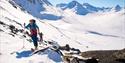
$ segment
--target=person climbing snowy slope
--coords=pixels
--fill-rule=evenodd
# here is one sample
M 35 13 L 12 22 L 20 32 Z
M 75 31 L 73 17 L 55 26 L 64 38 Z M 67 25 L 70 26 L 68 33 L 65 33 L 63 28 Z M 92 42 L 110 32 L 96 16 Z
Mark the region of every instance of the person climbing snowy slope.
M 40 31 L 38 26 L 37 25 L 35 20 L 34 19 L 30 19 L 29 22 L 30 23 L 26 26 L 24 27 L 29 30 L 30 30 L 30 34 L 29 35 L 31 38 L 33 42 L 35 49 L 36 51 L 38 48 L 38 39 L 37 35 L 40 34 Z

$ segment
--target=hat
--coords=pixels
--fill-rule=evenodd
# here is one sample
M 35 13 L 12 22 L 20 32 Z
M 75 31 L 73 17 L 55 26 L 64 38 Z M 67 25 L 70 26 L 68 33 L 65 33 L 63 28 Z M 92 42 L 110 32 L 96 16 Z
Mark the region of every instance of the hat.
M 28 20 L 31 22 L 34 22 L 35 24 L 35 20 L 33 19 Z

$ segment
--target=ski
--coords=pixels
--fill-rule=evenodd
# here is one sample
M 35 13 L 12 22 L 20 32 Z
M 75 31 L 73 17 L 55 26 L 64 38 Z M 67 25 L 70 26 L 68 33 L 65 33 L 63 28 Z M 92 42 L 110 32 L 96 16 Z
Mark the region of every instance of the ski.
M 30 54 L 31 56 L 37 53 L 42 52 L 43 52 L 49 48 L 50 47 L 45 47 L 47 48 L 41 48 L 43 49 L 33 50 L 35 49 L 31 48 L 32 53 Z

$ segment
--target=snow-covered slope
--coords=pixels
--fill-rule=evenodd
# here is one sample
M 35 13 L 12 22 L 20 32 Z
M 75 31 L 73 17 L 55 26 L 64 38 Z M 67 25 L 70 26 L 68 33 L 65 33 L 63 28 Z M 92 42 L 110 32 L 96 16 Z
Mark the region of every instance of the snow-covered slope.
M 55 14 L 49 14 L 45 12 L 49 9 L 47 8 L 53 9 L 54 8 L 50 2 L 47 1 L 49 0 L 9 0 L 9 1 L 15 8 L 19 8 L 23 11 L 27 12 L 35 17 L 39 18 L 40 19 L 45 19 L 52 20 L 56 20 L 61 19 L 61 16 L 59 16 Z
M 40 19 L 37 19 L 31 15 L 19 9 L 14 8 L 8 1 L 4 0 L 3 0 L 1 1 L 0 2 L 0 12 L 1 10 L 0 17 L 0 63 L 43 63 L 41 62 L 45 63 L 49 63 L 62 62 L 62 58 L 55 52 L 51 50 L 47 50 L 47 51 L 40 55 L 36 55 L 30 56 L 29 54 L 31 53 L 30 48 L 33 48 L 32 42 L 31 44 L 30 42 L 26 40 L 30 38 L 31 37 L 25 36 L 28 38 L 25 38 L 23 33 L 21 32 L 17 32 L 16 34 L 12 33 L 10 29 L 9 30 L 10 25 L 12 25 L 18 30 L 22 30 L 23 28 L 23 22 L 28 23 L 28 20 L 32 18 L 37 20 L 37 22 L 40 27 L 40 29 L 46 29 L 50 27 L 45 24 L 41 24 L 43 23 L 38 20 Z M 45 30 L 46 32 L 49 30 Z M 43 32 L 44 34 L 44 31 Z
M 30 6 L 26 7 L 26 4 L 22 1 L 26 1 L 24 0 L 10 0 L 12 1 L 5 0 L 1 0 L 0 3 L 0 47 L 0 63 L 44 63 L 55 63 L 60 62 L 58 63 L 63 63 L 62 59 L 59 54 L 51 50 L 48 50 L 42 54 L 38 54 L 31 56 L 28 55 L 31 53 L 29 49 L 33 47 L 33 44 L 26 40 L 30 38 L 31 37 L 25 36 L 28 38 L 25 38 L 23 37 L 24 33 L 19 32 L 15 34 L 10 32 L 12 31 L 9 29 L 10 25 L 12 25 L 19 30 L 23 29 L 23 23 L 29 24 L 28 23 L 29 21 L 28 20 L 33 18 L 34 19 L 36 20 L 39 27 L 40 27 L 40 31 L 42 31 L 44 35 L 44 40 L 49 40 L 51 39 L 57 41 L 59 45 L 64 46 L 65 44 L 69 44 L 71 47 L 79 49 L 82 51 L 95 50 L 106 50 L 121 49 L 125 48 L 125 42 L 124 44 L 125 38 L 124 24 L 125 22 L 125 15 L 124 8 L 122 11 L 116 12 L 107 12 L 103 13 L 101 12 L 90 14 L 84 16 L 78 15 L 74 13 L 69 10 L 60 10 L 54 7 L 53 7 L 48 3 L 46 7 L 43 8 L 47 9 L 43 11 L 39 6 L 40 5 L 38 1 L 37 4 L 29 4 Z M 58 19 L 55 21 L 52 19 L 48 18 L 45 20 L 38 19 L 37 14 L 31 14 L 34 13 L 44 13 L 42 14 L 43 16 L 45 12 L 46 13 L 50 15 L 59 15 L 63 16 L 62 19 Z M 20 3 L 25 6 L 20 7 L 18 4 L 16 3 Z M 15 5 L 17 8 L 14 7 L 11 2 L 15 2 Z M 30 14 L 28 11 L 31 11 L 28 9 L 33 9 Z M 22 7 L 27 9 L 24 10 L 21 10 Z M 44 0 L 37 0 L 42 2 Z M 27 0 L 27 3 L 29 3 L 29 0 Z M 13 52 L 15 52 L 14 54 L 10 54 Z M 24 46 L 25 46 L 25 48 L 21 48 Z M 33 1 L 37 1 L 35 0 L 30 0 Z M 32 8 L 36 7 L 35 8 L 35 9 Z M 38 11 L 40 8 L 39 12 Z

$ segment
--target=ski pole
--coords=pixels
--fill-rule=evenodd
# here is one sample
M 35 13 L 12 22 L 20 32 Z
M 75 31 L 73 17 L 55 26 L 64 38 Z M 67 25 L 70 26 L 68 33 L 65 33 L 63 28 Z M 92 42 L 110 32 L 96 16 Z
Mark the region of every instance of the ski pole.
M 24 45 L 25 39 L 25 35 L 24 35 L 23 34 L 24 39 L 23 40 L 23 45 L 22 49 L 26 47 L 24 46 L 25 44 Z M 24 34 L 25 34 L 25 23 L 24 24 Z

